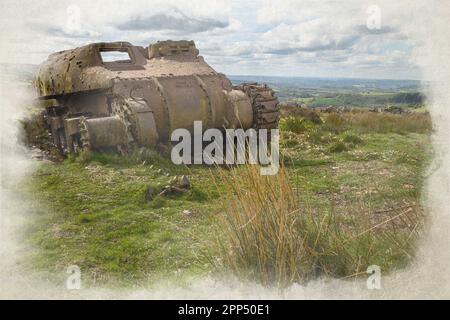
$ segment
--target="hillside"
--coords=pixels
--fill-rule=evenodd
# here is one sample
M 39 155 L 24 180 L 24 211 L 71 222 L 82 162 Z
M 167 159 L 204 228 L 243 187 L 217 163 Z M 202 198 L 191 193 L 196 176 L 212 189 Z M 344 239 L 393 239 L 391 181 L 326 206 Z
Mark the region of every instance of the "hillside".
M 61 163 L 43 162 L 26 183 L 20 186 L 18 192 L 25 192 L 33 201 L 29 204 L 34 215 L 23 235 L 27 242 L 39 250 L 29 252 L 22 264 L 55 282 L 64 280 L 67 265 L 77 264 L 83 271 L 84 281 L 91 285 L 100 283 L 124 286 L 151 283 L 162 277 L 178 282 L 189 276 L 225 272 L 251 278 L 262 283 L 304 281 L 320 276 L 351 278 L 365 271 L 368 265 L 377 264 L 387 273 L 408 264 L 414 257 L 416 240 L 420 234 L 424 214 L 420 201 L 425 169 L 431 157 L 430 138 L 431 123 L 428 115 L 420 113 L 405 115 L 379 114 L 360 110 L 346 113 L 320 113 L 323 124 L 316 124 L 296 114 L 295 110 L 285 110 L 280 126 L 282 153 L 285 173 L 267 181 L 251 174 L 251 168 L 245 166 L 231 169 L 202 166 L 181 167 L 173 165 L 170 160 L 152 151 L 139 150 L 128 156 L 95 153 L 69 158 Z M 307 256 L 300 273 L 298 269 L 264 269 L 281 261 L 297 263 L 291 253 L 283 251 L 284 258 L 276 258 L 279 238 L 271 238 L 271 233 L 264 235 L 265 260 L 252 255 L 254 244 L 236 239 L 255 239 L 275 227 L 281 227 L 278 220 L 260 229 L 253 229 L 259 225 L 263 226 L 271 220 L 254 221 L 246 216 L 255 212 L 263 219 L 273 208 L 275 217 L 282 217 L 284 197 L 291 192 L 299 227 L 282 233 L 296 237 L 300 235 L 307 241 L 300 251 Z M 192 186 L 187 192 L 160 193 L 165 187 L 177 181 L 183 175 L 187 176 Z M 272 187 L 261 187 L 266 183 L 281 187 L 272 190 L 284 190 L 282 194 L 270 194 Z M 262 206 L 250 207 L 252 199 L 260 199 Z M 230 204 L 241 204 L 230 212 Z M 247 221 L 235 228 L 236 221 Z M 292 274 L 285 270 L 298 270 Z

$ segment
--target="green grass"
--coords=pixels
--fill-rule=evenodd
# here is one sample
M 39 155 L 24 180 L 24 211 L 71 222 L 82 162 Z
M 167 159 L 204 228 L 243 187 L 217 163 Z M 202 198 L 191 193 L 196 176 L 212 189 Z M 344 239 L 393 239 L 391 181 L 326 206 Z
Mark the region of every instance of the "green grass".
M 31 196 L 34 215 L 24 233 L 25 240 L 37 249 L 22 262 L 55 282 L 64 277 L 67 266 L 74 264 L 80 266 L 85 281 L 89 284 L 101 284 L 136 285 L 153 282 L 161 277 L 176 278 L 193 275 L 203 275 L 215 270 L 215 259 L 221 256 L 221 248 L 216 244 L 222 213 L 227 210 L 223 203 L 235 171 L 203 166 L 180 167 L 172 164 L 169 159 L 151 151 L 139 150 L 127 156 L 94 153 L 68 159 L 58 164 L 42 164 L 20 190 Z M 282 120 L 281 150 L 288 180 L 298 202 L 317 218 L 303 221 L 311 232 L 305 239 L 310 239 L 325 226 L 339 229 L 344 235 L 332 232 L 328 238 L 320 238 L 321 249 L 316 246 L 302 274 L 312 277 L 320 270 L 321 274 L 340 277 L 345 277 L 362 270 L 369 264 L 380 264 L 384 273 L 405 265 L 414 253 L 412 242 L 403 226 L 405 219 L 412 219 L 413 223 L 420 223 L 420 199 L 425 169 L 431 156 L 430 137 L 421 124 L 403 125 L 404 130 L 364 129 L 365 121 L 355 122 L 354 118 L 315 124 L 295 117 Z M 186 193 L 155 197 L 150 201 L 145 198 L 149 187 L 159 191 L 176 176 L 189 175 L 193 188 Z M 355 239 L 351 238 L 375 224 L 391 219 L 406 204 L 415 210 Z M 387 226 L 405 231 L 393 233 L 385 230 Z M 280 283 L 289 278 L 265 277 Z M 348 246 L 335 246 L 346 238 Z
M 197 177 L 196 171 L 172 166 L 166 161 L 148 161 L 145 165 L 139 164 L 131 157 L 120 158 L 115 155 L 93 154 L 89 164 L 68 160 L 60 164 L 44 164 L 37 170 L 28 185 L 29 190 L 39 208 L 36 218 L 27 230 L 31 243 L 40 249 L 33 259 L 39 269 L 47 269 L 52 272 L 61 272 L 67 265 L 74 264 L 79 265 L 87 279 L 99 281 L 141 281 L 155 276 L 179 274 L 186 270 L 196 273 L 205 269 L 205 263 L 196 257 L 203 251 L 209 236 L 209 228 L 214 211 L 209 200 L 215 200 L 217 193 L 206 193 L 202 187 L 204 177 Z M 189 174 L 194 185 L 192 189 L 181 195 L 159 196 L 148 202 L 145 195 L 149 185 L 156 189 L 169 184 L 175 173 Z M 190 217 L 182 213 L 185 209 L 193 213 Z M 202 174 L 209 174 L 206 170 Z

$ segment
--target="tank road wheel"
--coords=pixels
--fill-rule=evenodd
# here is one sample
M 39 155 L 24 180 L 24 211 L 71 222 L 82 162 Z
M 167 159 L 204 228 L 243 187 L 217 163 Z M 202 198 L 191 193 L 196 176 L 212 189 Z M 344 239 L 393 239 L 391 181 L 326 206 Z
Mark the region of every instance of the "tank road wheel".
M 278 128 L 278 124 L 280 117 L 280 109 L 278 105 L 278 100 L 274 93 L 274 91 L 265 84 L 251 83 L 244 83 L 234 87 L 234 89 L 240 90 L 247 94 L 247 96 L 251 99 L 253 111 L 253 127 L 256 129 L 273 129 Z

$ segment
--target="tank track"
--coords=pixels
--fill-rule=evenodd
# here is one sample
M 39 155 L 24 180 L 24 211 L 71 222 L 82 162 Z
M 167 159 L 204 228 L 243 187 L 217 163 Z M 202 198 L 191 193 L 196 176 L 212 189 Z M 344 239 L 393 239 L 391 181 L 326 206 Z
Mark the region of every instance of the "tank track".
M 252 100 L 253 114 L 253 127 L 256 129 L 274 129 L 278 128 L 278 124 L 280 117 L 280 111 L 278 99 L 275 95 L 273 90 L 265 84 L 251 83 L 243 83 L 234 87 L 234 89 L 240 90 L 247 94 L 247 96 Z

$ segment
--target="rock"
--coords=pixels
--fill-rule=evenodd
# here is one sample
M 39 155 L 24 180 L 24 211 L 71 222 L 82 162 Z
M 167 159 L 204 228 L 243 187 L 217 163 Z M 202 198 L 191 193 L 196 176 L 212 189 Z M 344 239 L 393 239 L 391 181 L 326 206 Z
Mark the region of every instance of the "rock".
M 382 112 L 382 108 L 377 107 L 373 107 L 368 110 L 371 112 L 380 113 Z
M 171 180 L 170 178 L 169 184 L 165 185 L 161 189 L 160 187 L 156 190 L 150 186 L 148 189 L 146 195 L 146 199 L 149 200 L 153 199 L 156 195 L 161 196 L 165 196 L 175 194 L 182 194 L 186 192 L 191 186 L 189 179 L 183 175 L 179 180 L 177 176 L 174 176 Z M 159 181 L 158 186 L 161 185 Z
M 188 180 L 187 176 L 183 175 L 184 176 L 181 176 L 179 184 L 179 187 L 185 189 L 189 189 L 191 188 L 191 184 L 189 178 Z
M 182 211 L 183 215 L 190 216 L 192 216 L 192 212 L 189 210 L 184 210 Z
M 339 111 L 337 107 L 330 105 L 324 109 L 323 112 L 328 113 L 338 113 Z
M 179 187 L 167 185 L 163 189 L 158 195 L 159 196 L 164 196 L 172 194 L 182 194 L 186 192 L 186 190 L 184 189 L 179 188 Z
M 387 113 L 398 114 L 409 114 L 410 112 L 410 111 L 401 107 L 397 106 L 394 106 L 393 105 L 386 107 L 383 111 Z

